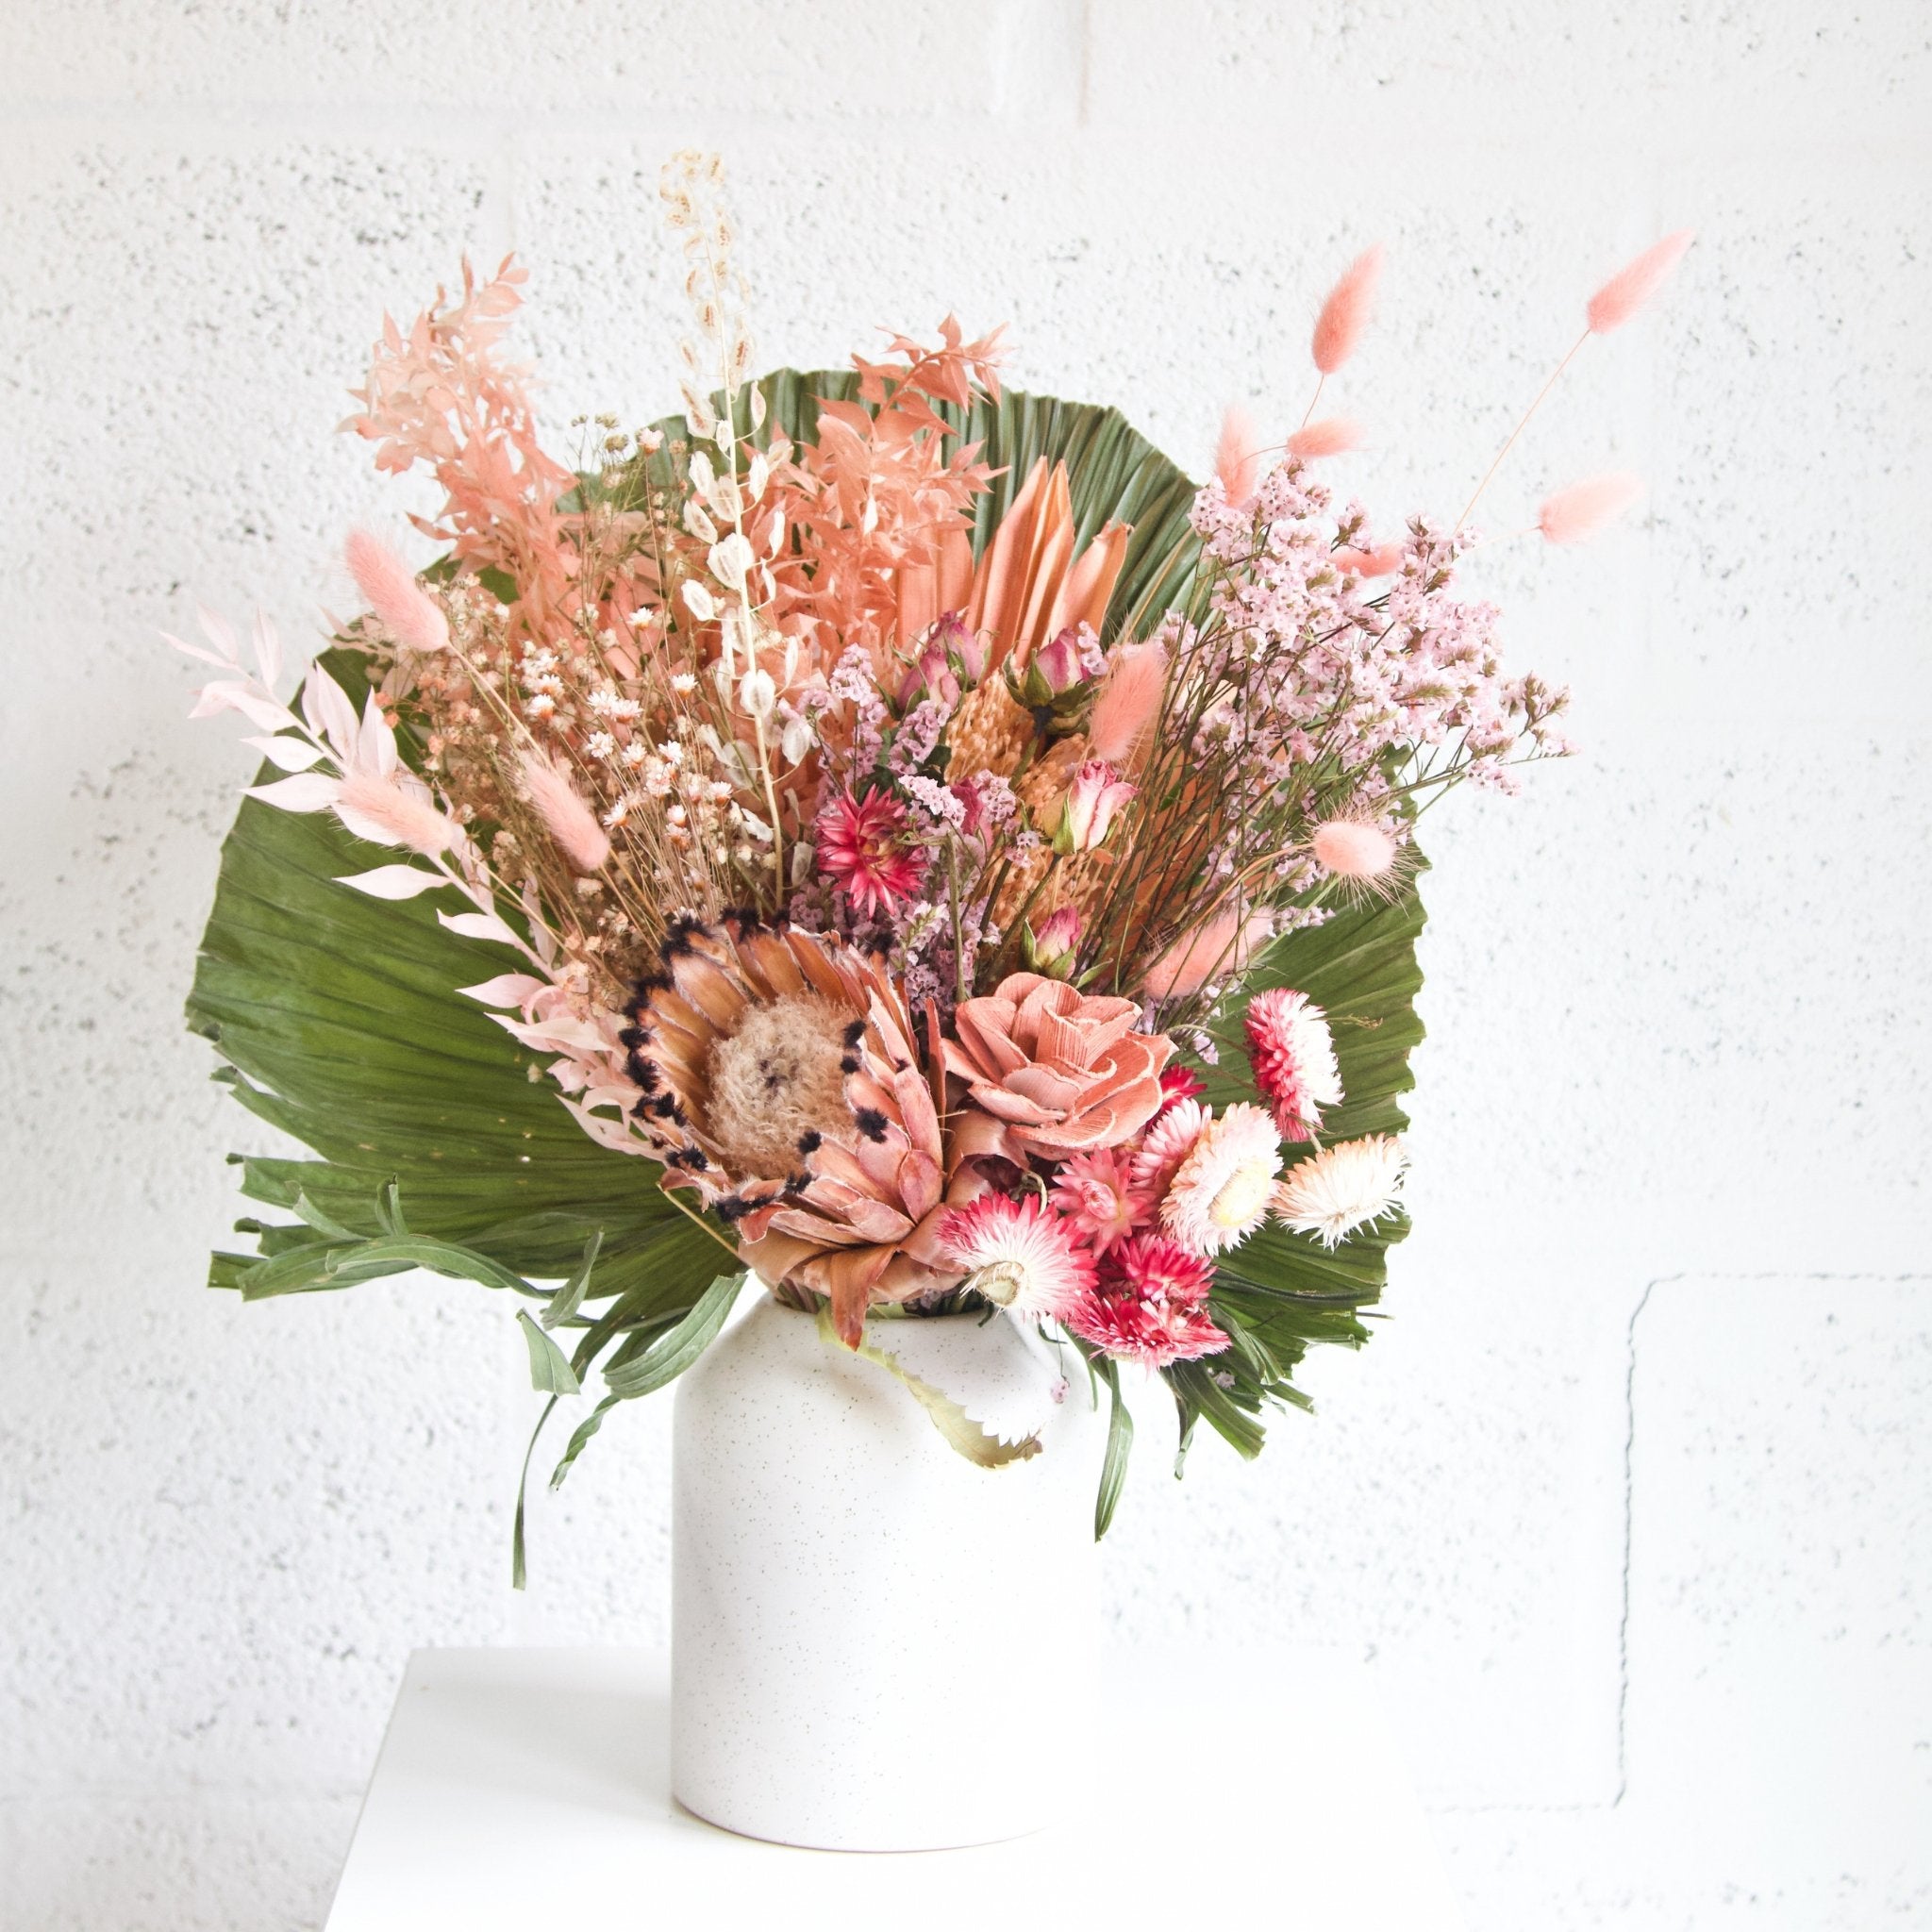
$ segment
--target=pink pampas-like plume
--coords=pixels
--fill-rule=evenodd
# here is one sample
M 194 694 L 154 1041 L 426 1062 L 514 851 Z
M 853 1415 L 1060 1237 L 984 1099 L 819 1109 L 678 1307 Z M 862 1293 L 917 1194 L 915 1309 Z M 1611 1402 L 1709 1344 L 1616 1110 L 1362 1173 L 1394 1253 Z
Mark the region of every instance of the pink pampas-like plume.
M 440 606 L 426 593 L 402 558 L 378 538 L 365 531 L 355 531 L 345 542 L 345 558 L 358 589 L 389 634 L 398 642 L 419 651 L 431 652 L 445 649 L 449 641 L 448 624 Z
M 1338 817 L 1317 824 L 1310 837 L 1310 848 L 1317 861 L 1339 877 L 1358 881 L 1381 879 L 1395 867 L 1400 853 L 1395 839 L 1385 828 L 1367 819 Z
M 577 872 L 588 874 L 597 873 L 607 862 L 610 853 L 610 840 L 565 772 L 542 755 L 526 752 L 522 762 L 522 776 L 525 794 L 545 824 L 557 844 Z
M 1338 455 L 1359 448 L 1362 441 L 1362 428 L 1353 418 L 1336 416 L 1323 418 L 1306 425 L 1288 438 L 1285 447 L 1290 456 L 1304 461 Z
M 401 845 L 428 858 L 446 850 L 455 839 L 457 828 L 436 807 L 426 789 L 405 789 L 391 776 L 357 769 L 343 776 L 334 804 L 335 814 L 353 834 L 375 843 Z
M 1229 506 L 1239 508 L 1248 504 L 1254 495 L 1259 469 L 1255 427 L 1248 414 L 1236 404 L 1226 409 L 1217 444 L 1214 469 Z
M 1391 542 L 1366 550 L 1347 548 L 1335 552 L 1332 560 L 1337 570 L 1364 578 L 1390 575 L 1400 567 L 1404 553 L 1403 545 Z
M 1537 528 L 1552 544 L 1566 545 L 1583 541 L 1633 507 L 1644 493 L 1641 479 L 1630 472 L 1612 472 L 1585 479 L 1546 497 L 1539 508 Z
M 1663 287 L 1694 239 L 1694 230 L 1685 229 L 1673 232 L 1630 261 L 1593 293 L 1587 307 L 1588 331 L 1603 336 L 1632 319 Z
M 1384 260 L 1384 248 L 1379 242 L 1359 255 L 1338 280 L 1324 304 L 1313 331 L 1311 353 L 1316 368 L 1325 376 L 1338 371 L 1353 354 L 1370 318 Z
M 1145 643 L 1115 646 L 1107 678 L 1095 700 L 1089 726 L 1089 751 L 1122 770 L 1133 770 L 1143 756 L 1161 705 L 1167 668 L 1166 651 L 1157 640 Z
M 1237 973 L 1244 966 L 1257 948 L 1272 936 L 1272 922 L 1264 912 L 1243 914 L 1231 909 L 1217 914 L 1173 943 L 1145 972 L 1143 989 L 1151 997 L 1192 996 L 1213 976 Z

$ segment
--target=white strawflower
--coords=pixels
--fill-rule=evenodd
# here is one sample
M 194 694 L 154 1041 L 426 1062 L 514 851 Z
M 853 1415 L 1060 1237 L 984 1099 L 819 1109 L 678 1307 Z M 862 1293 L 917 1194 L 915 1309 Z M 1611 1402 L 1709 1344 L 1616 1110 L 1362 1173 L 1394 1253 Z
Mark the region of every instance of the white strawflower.
M 1274 1191 L 1273 1207 L 1275 1216 L 1296 1232 L 1315 1235 L 1330 1250 L 1355 1230 L 1375 1221 L 1398 1206 L 1407 1165 L 1407 1155 L 1396 1138 L 1378 1135 L 1333 1144 L 1297 1164 Z
M 1278 1134 L 1268 1111 L 1252 1104 L 1235 1103 L 1217 1117 L 1208 1119 L 1173 1178 L 1159 1212 L 1166 1230 L 1195 1255 L 1213 1255 L 1237 1244 L 1263 1224 L 1280 1163 Z

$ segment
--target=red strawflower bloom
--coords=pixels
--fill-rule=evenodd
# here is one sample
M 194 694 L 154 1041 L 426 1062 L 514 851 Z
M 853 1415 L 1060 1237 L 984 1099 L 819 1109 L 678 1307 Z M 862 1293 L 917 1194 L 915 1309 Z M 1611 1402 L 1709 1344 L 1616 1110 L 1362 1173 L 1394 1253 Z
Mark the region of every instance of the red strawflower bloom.
M 906 823 L 905 806 L 891 794 L 871 787 L 858 799 L 848 791 L 827 804 L 815 822 L 819 871 L 843 889 L 854 912 L 864 920 L 891 911 L 918 890 L 925 869 L 924 855 L 901 843 Z
M 1116 1280 L 1138 1298 L 1187 1304 L 1205 1304 L 1211 1291 L 1215 1273 L 1214 1263 L 1163 1234 L 1151 1232 L 1130 1235 L 1115 1245 L 1106 1270 L 1109 1283 Z
M 1102 1279 L 1065 1320 L 1073 1333 L 1113 1355 L 1139 1361 L 1151 1369 L 1220 1353 L 1229 1341 L 1206 1311 L 1214 1275 L 1213 1264 L 1161 1234 L 1131 1234 L 1113 1244 L 1104 1260 Z
M 1198 1098 L 1205 1091 L 1205 1083 L 1192 1070 L 1176 1062 L 1165 1068 L 1160 1076 L 1163 1110 L 1180 1100 Z
M 1292 1142 L 1306 1141 L 1320 1124 L 1323 1108 L 1338 1105 L 1344 1097 L 1329 1029 L 1323 1009 L 1299 991 L 1276 988 L 1256 994 L 1247 1010 L 1245 1028 L 1250 1061 L 1259 1091 L 1270 1104 L 1281 1139 Z

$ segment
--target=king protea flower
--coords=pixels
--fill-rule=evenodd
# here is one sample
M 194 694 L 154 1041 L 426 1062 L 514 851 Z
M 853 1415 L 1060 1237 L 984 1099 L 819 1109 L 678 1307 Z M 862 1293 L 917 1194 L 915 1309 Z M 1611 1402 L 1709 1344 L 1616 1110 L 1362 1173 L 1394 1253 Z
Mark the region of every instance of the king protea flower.
M 1271 1107 L 1281 1139 L 1291 1141 L 1307 1141 L 1320 1125 L 1322 1108 L 1339 1104 L 1344 1097 L 1325 1013 L 1301 991 L 1276 988 L 1257 993 L 1249 1004 L 1244 1024 L 1250 1060 L 1258 1089 Z
M 924 873 L 924 856 L 904 843 L 907 816 L 902 802 L 872 786 L 857 798 L 849 791 L 830 801 L 816 821 L 817 858 L 820 871 L 844 891 L 855 914 L 863 919 L 874 919 L 892 910 L 916 891 Z
M 856 1346 L 870 1304 L 915 1299 L 958 1281 L 931 1239 L 944 1204 L 945 1150 L 935 1096 L 918 1063 L 911 1021 L 897 984 L 876 962 L 835 940 L 732 915 L 716 927 L 690 919 L 675 924 L 663 947 L 664 972 L 639 985 L 624 1037 L 639 1123 L 665 1165 L 665 1187 L 691 1189 L 737 1232 L 741 1258 L 764 1279 L 827 1297 L 841 1337 Z
M 1407 1167 L 1407 1156 L 1395 1137 L 1378 1135 L 1330 1145 L 1296 1165 L 1274 1190 L 1271 1205 L 1274 1215 L 1296 1232 L 1311 1234 L 1331 1250 L 1356 1229 L 1372 1224 L 1398 1206 Z
M 1094 1262 L 1079 1246 L 1070 1226 L 1033 1195 L 1018 1201 L 990 1192 L 968 1205 L 945 1209 L 937 1227 L 938 1247 L 958 1269 L 965 1271 L 965 1284 L 1022 1321 L 1064 1320 L 1094 1287 Z

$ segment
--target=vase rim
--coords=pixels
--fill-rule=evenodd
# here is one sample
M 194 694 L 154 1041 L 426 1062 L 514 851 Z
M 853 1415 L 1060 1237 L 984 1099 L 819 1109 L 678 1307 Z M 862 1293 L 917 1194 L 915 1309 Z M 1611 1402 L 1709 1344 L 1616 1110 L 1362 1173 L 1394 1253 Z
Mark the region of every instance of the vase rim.
M 991 1307 L 960 1309 L 926 1314 L 910 1310 L 902 1303 L 876 1304 L 867 1309 L 866 1319 L 902 1320 L 922 1323 L 969 1322 L 977 1324 L 986 1324 L 997 1319 L 1000 1310 Z M 779 1297 L 771 1284 L 753 1271 L 751 1278 L 763 1291 L 763 1303 L 790 1314 L 816 1320 L 815 1312 L 799 1308 Z

